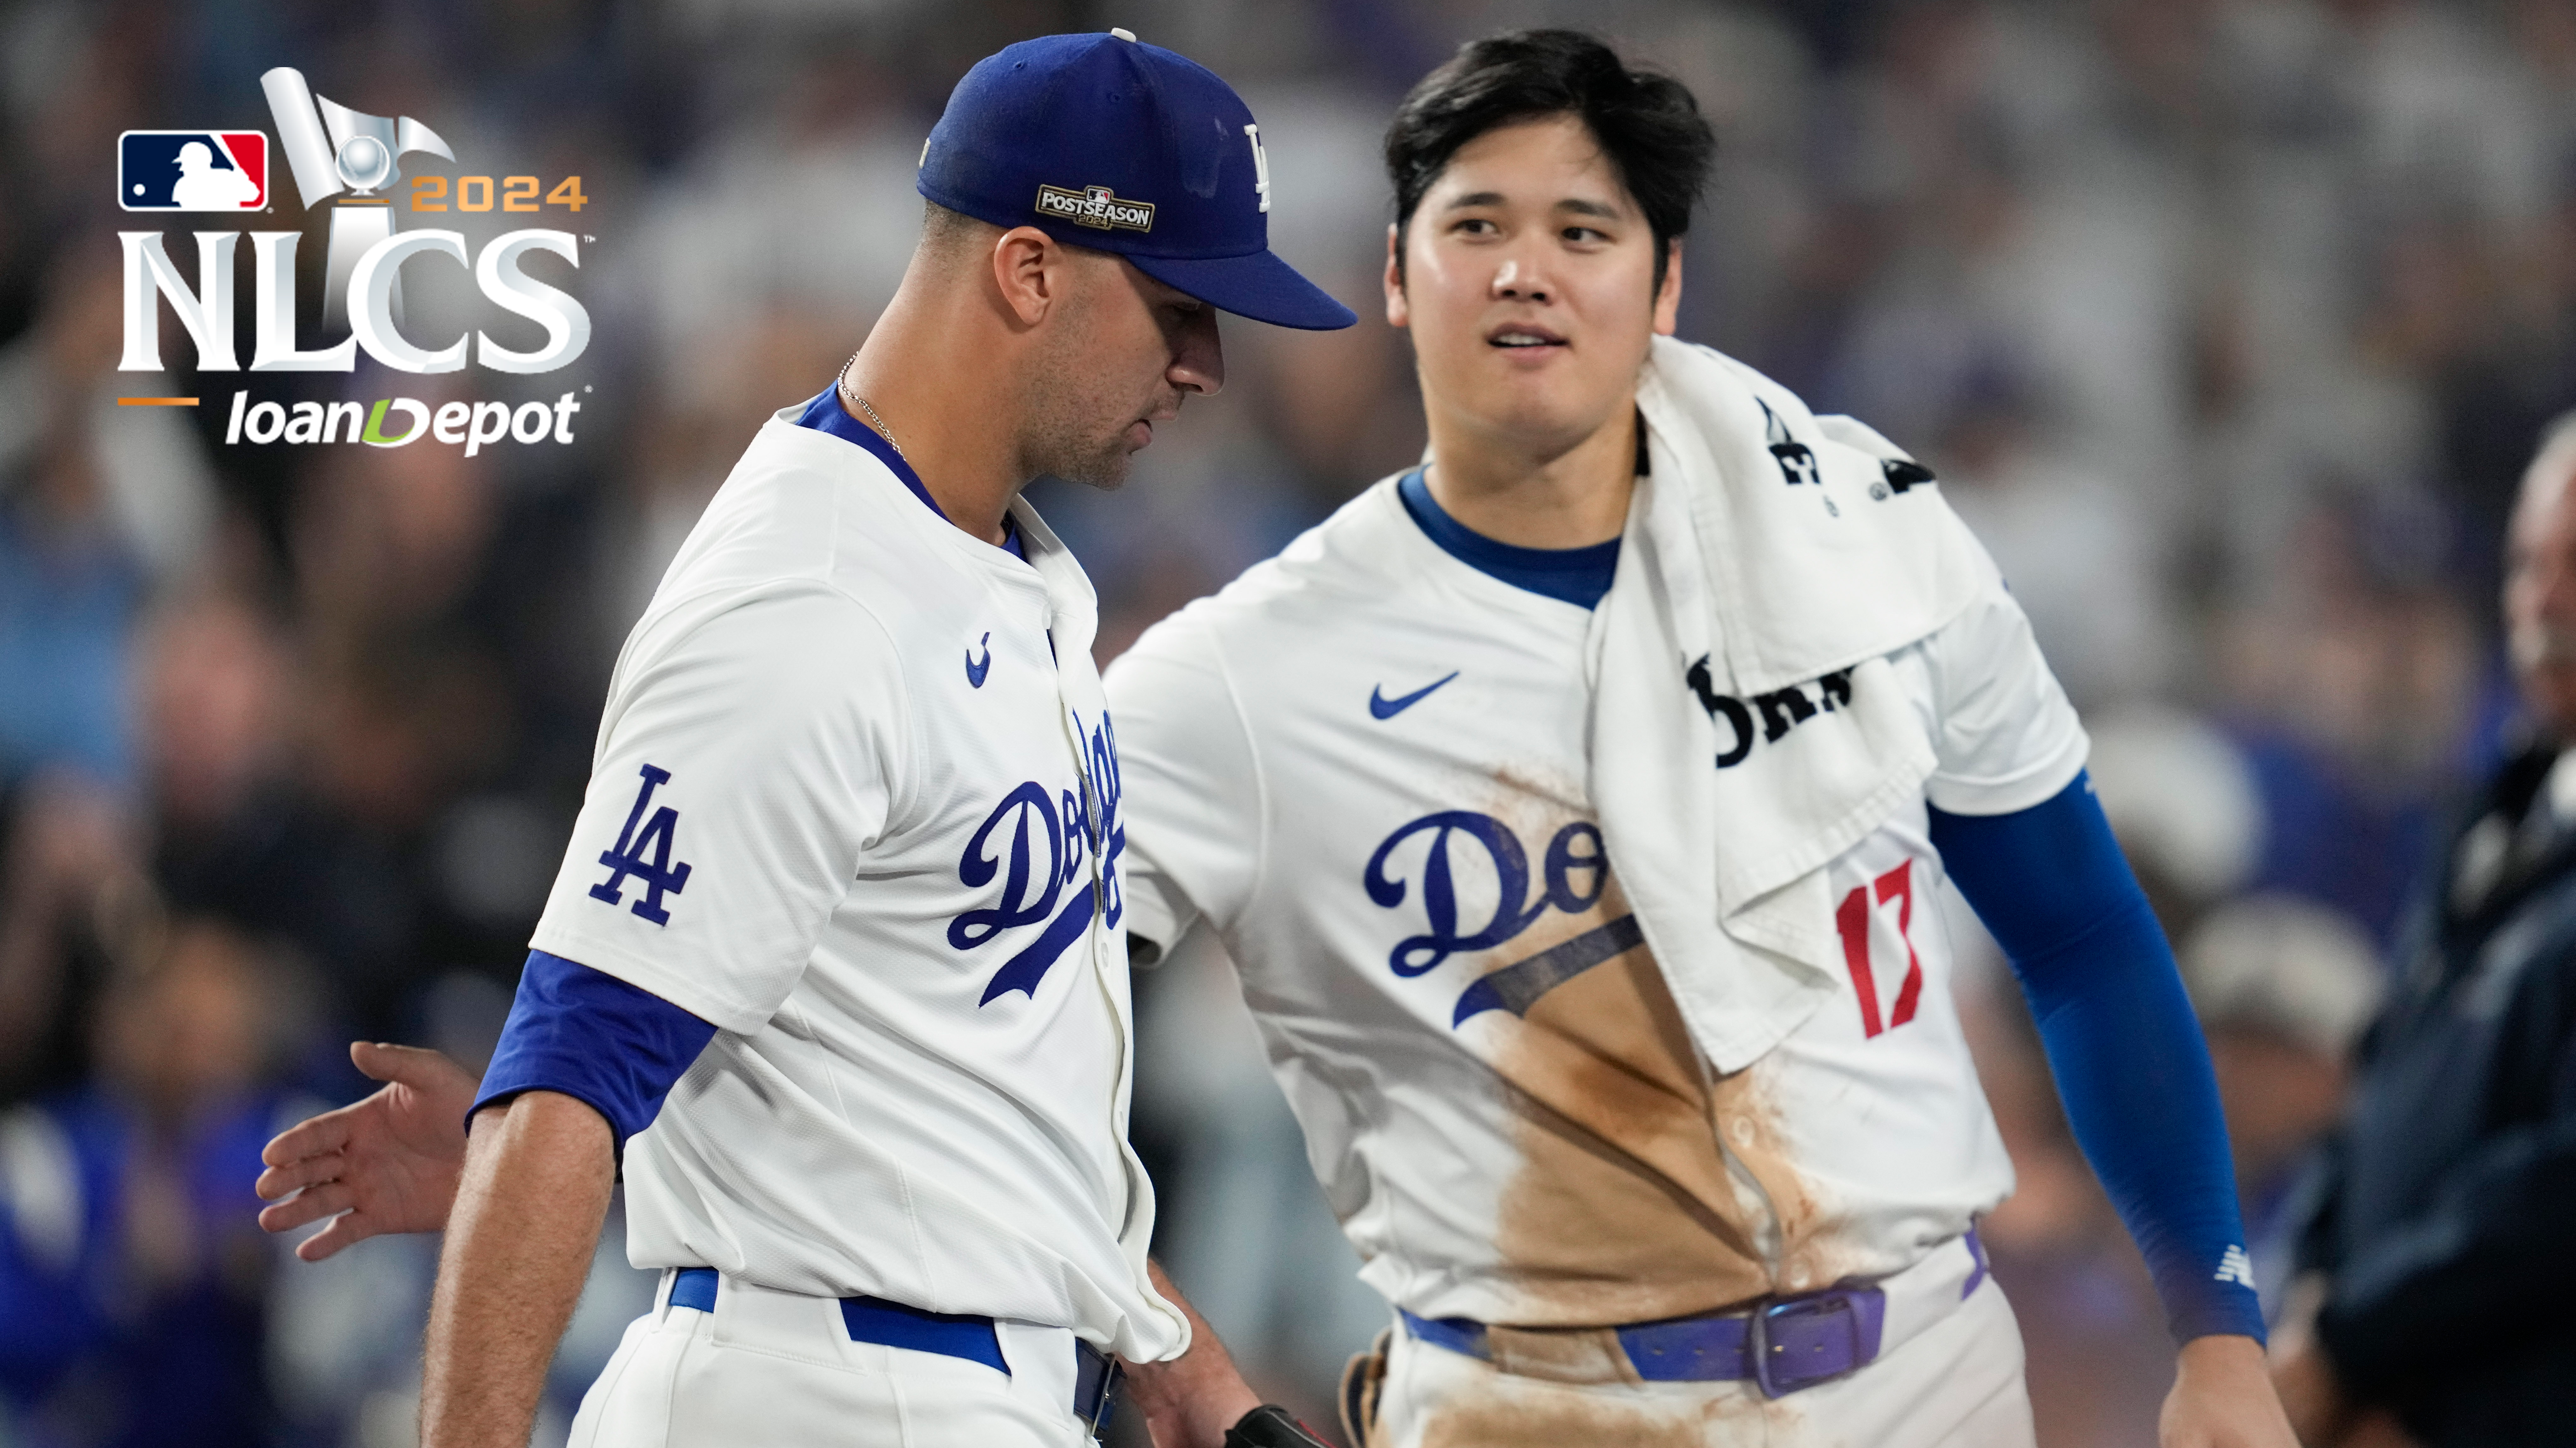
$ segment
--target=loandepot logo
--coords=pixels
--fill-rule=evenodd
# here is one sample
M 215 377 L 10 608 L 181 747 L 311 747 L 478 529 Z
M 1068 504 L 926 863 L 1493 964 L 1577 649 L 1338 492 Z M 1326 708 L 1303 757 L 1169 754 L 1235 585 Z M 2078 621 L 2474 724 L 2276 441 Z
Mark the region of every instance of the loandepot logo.
M 446 402 L 433 414 L 426 404 L 409 396 L 377 400 L 370 410 L 359 402 L 297 402 L 291 412 L 276 400 L 248 404 L 246 391 L 235 391 L 225 437 L 226 444 L 361 442 L 378 447 L 399 447 L 418 440 L 425 432 L 442 444 L 463 444 L 464 456 L 473 457 L 485 446 L 505 439 L 521 443 L 572 442 L 571 416 L 582 408 L 569 391 L 552 404 L 531 401 L 515 408 L 500 402 Z
M 472 365 L 515 376 L 553 372 L 579 359 L 590 341 L 591 319 L 579 300 L 524 270 L 530 252 L 548 252 L 579 268 L 581 238 L 568 230 L 536 226 L 506 231 L 471 249 L 464 233 L 436 225 L 398 230 L 395 213 L 490 212 L 578 212 L 587 202 L 579 175 L 562 178 L 548 191 L 539 176 L 455 177 L 419 175 L 397 191 L 403 157 L 419 152 L 454 161 L 448 142 L 419 120 L 368 115 L 312 93 L 298 70 L 277 67 L 263 75 L 282 163 L 272 168 L 266 134 L 233 130 L 127 132 L 118 143 L 118 203 L 129 211 L 275 211 L 276 171 L 286 171 L 304 208 L 329 207 L 328 246 L 320 314 L 324 334 L 346 329 L 338 342 L 308 350 L 298 345 L 297 251 L 302 230 L 250 230 L 253 335 L 249 372 L 354 372 L 361 351 L 388 369 L 423 375 L 460 371 Z M 226 443 L 350 441 L 397 447 L 423 436 L 464 445 L 468 457 L 493 442 L 572 441 L 573 393 L 548 403 L 450 402 L 435 411 L 416 399 L 284 405 L 235 392 L 226 431 Z M 123 254 L 123 372 L 162 372 L 161 321 L 165 305 L 194 346 L 198 373 L 240 372 L 236 333 L 236 260 L 243 231 L 196 229 L 194 281 L 173 260 L 161 231 L 120 231 Z M 406 267 L 443 262 L 465 270 L 491 306 L 538 324 L 545 341 L 532 350 L 514 350 L 472 326 L 445 347 L 424 347 L 405 329 L 401 282 Z M 128 402 L 196 405 L 194 398 L 129 398 Z

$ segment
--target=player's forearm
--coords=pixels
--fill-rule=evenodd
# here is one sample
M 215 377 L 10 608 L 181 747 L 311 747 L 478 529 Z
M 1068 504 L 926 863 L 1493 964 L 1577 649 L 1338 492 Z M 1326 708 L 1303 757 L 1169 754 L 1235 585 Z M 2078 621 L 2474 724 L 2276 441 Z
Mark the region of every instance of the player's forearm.
M 1930 834 L 1956 882 L 2005 950 L 2032 1010 L 2069 1124 L 2151 1270 L 2177 1340 L 2240 1334 L 2260 1342 L 2264 1328 L 2252 1283 L 2224 1120 L 2206 1047 L 2169 947 L 2083 774 L 2057 796 L 2038 806 L 1999 816 L 1960 816 L 1933 809 Z
M 421 1424 L 423 1448 L 515 1448 L 527 1441 L 546 1372 L 586 1276 L 614 1180 L 610 1127 L 595 1109 L 566 1095 L 533 1090 L 477 1114 L 441 1259 L 425 1347 Z
M 1259 1396 L 1248 1386 L 1216 1334 L 1154 1262 L 1149 1268 L 1156 1291 L 1183 1311 L 1191 1328 L 1190 1346 L 1180 1357 L 1162 1362 L 1129 1364 L 1128 1394 L 1144 1417 L 1157 1448 L 1221 1448 L 1229 1428 L 1261 1404 Z

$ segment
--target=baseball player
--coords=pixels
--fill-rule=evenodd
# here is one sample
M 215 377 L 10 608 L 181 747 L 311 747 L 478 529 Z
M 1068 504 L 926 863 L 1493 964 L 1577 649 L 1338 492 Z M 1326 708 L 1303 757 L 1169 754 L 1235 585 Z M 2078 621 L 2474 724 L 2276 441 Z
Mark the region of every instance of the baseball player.
M 846 1442 L 985 1448 L 1086 1442 L 1110 1403 L 1114 1355 L 1143 1365 L 1179 1358 L 1191 1340 L 1185 1311 L 1148 1274 L 1153 1192 L 1126 1140 L 1130 1059 L 1120 775 L 1091 654 L 1095 599 L 1080 568 L 1018 494 L 1039 473 L 1110 487 L 1187 395 L 1219 390 L 1218 310 L 1309 329 L 1348 326 L 1353 315 L 1266 251 L 1267 180 L 1256 123 L 1224 82 L 1186 59 L 1117 31 L 1015 44 L 968 73 L 926 145 L 917 187 L 929 204 L 923 237 L 897 296 L 835 385 L 766 422 L 678 554 L 617 661 L 589 789 L 492 1065 L 480 1083 L 427 1330 L 421 1424 L 428 1445 L 525 1443 L 545 1369 L 579 1288 L 621 1160 L 633 1262 L 665 1270 L 660 1292 L 585 1399 L 572 1434 L 578 1445 Z M 1310 1442 L 1252 1397 L 1212 1343 L 1155 1379 L 1149 1413 L 1198 1442 Z M 282 1214 L 310 1220 L 346 1199 L 311 1158 L 267 1187 L 315 1186 Z
M 2152 1267 L 2182 1353 L 2162 1427 L 2167 1445 L 2284 1445 L 2213 1079 L 2171 956 L 2083 778 L 2086 739 L 2010 595 L 1920 465 L 1850 419 L 1820 418 L 1752 369 L 1672 340 L 1684 229 L 1712 149 L 1689 93 L 1574 33 L 1540 30 L 1472 43 L 1405 100 L 1385 143 L 1397 203 L 1384 281 L 1388 321 L 1412 334 L 1431 440 L 1426 465 L 1377 484 L 1272 561 L 1152 629 L 1108 673 L 1129 806 L 1129 937 L 1139 951 L 1206 922 L 1228 948 L 1331 1203 L 1398 1322 L 1345 1386 L 1347 1429 L 1365 1444 L 2029 1444 L 2020 1337 L 1973 1233 L 2012 1179 L 1955 1014 L 1935 891 L 1955 879 L 2014 960 L 2077 1132 Z
M 2287 1445 L 2269 1383 L 2213 1081 L 2170 956 L 2082 778 L 2085 738 L 2006 591 L 1920 466 L 1850 419 L 1820 418 L 1748 368 L 1669 340 L 1681 283 L 1678 242 L 1707 169 L 1711 138 L 1687 92 L 1566 31 L 1479 41 L 1416 88 L 1390 131 L 1389 321 L 1412 333 L 1431 433 L 1428 464 L 1373 487 L 1272 562 L 1154 629 L 1114 666 L 1130 942 L 1148 956 L 1204 920 L 1231 952 L 1329 1198 L 1398 1322 L 1345 1386 L 1346 1426 L 1364 1443 L 2006 1444 L 2031 1441 L 2017 1331 L 1972 1232 L 2012 1181 L 1949 1001 L 1950 952 L 1930 902 L 1954 878 L 2005 946 L 2033 1001 L 2074 1125 L 2153 1268 L 2183 1350 L 2163 1429 L 2168 1445 Z M 397 1182 L 400 1175 L 381 1114 L 351 1176 Z

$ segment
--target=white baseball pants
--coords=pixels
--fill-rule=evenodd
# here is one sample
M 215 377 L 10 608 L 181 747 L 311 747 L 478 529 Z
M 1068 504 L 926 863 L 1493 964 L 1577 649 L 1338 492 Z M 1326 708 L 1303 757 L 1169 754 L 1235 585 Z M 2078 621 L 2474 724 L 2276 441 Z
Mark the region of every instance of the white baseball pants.
M 666 1273 L 653 1311 L 631 1323 L 616 1353 L 584 1398 L 570 1433 L 569 1448 L 760 1448 L 830 1444 L 858 1448 L 1082 1448 L 1092 1442 L 1086 1425 L 1072 1415 L 1074 1352 L 1069 1330 L 996 1324 L 1011 1375 L 952 1356 L 850 1341 L 836 1300 L 779 1292 L 725 1279 L 712 1313 L 667 1304 L 672 1273 Z

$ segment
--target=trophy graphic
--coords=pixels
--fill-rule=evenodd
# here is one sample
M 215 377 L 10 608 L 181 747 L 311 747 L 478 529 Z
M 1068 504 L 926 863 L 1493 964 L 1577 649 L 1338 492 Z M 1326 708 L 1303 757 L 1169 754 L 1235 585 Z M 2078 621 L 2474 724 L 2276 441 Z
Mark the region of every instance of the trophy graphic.
M 346 325 L 348 279 L 362 255 L 394 231 L 391 198 L 382 193 L 400 178 L 399 156 L 420 150 L 454 161 L 452 148 L 432 130 L 411 117 L 389 118 L 360 113 L 313 94 L 298 70 L 279 66 L 260 78 L 301 199 L 308 210 L 343 190 L 349 194 L 332 208 L 326 267 L 324 323 L 329 329 Z M 402 315 L 398 277 L 389 299 L 397 323 Z

